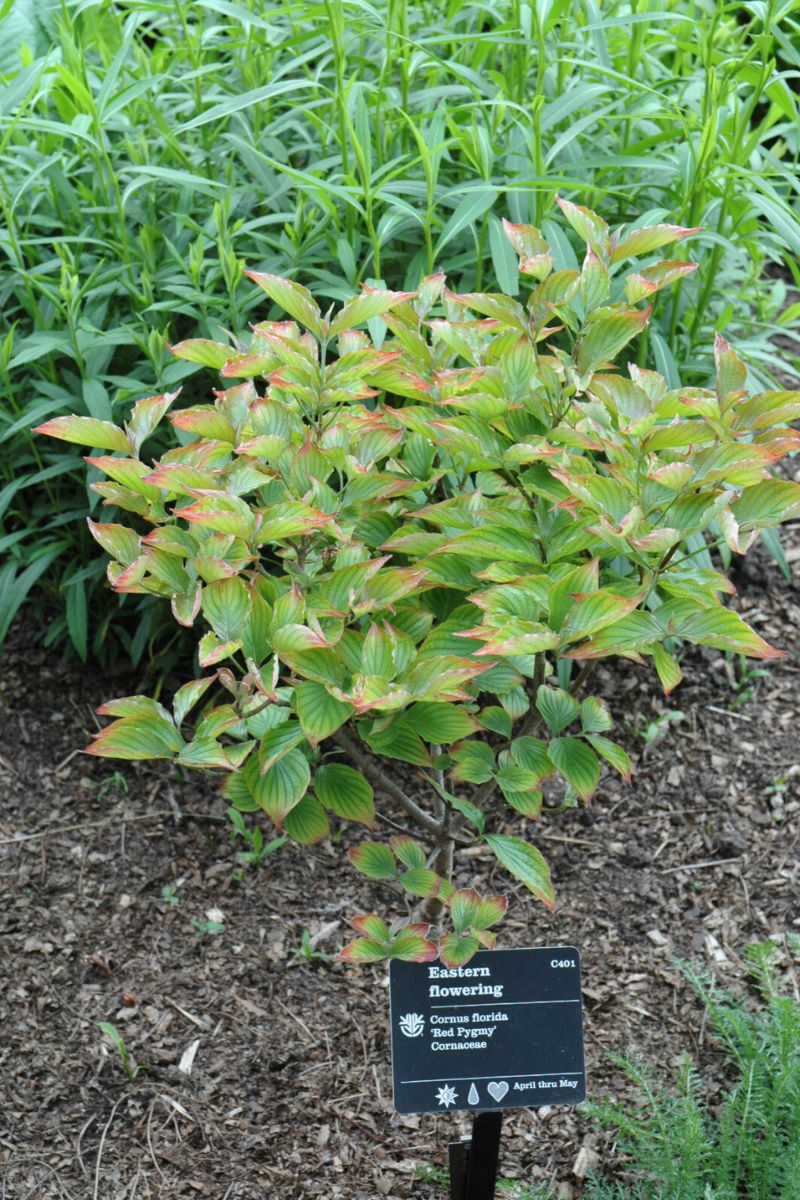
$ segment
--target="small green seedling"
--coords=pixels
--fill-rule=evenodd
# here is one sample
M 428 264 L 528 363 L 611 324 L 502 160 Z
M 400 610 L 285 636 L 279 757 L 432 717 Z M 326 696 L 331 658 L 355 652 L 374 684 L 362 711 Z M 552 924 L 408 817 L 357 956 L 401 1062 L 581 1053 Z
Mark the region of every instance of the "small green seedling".
M 199 940 L 209 935 L 217 935 L 224 932 L 225 927 L 224 922 L 208 918 L 203 922 L 197 919 L 192 919 L 192 925 Z
M 128 1049 L 124 1039 L 114 1024 L 107 1022 L 99 1022 L 98 1027 L 109 1039 L 119 1055 L 121 1063 L 129 1082 L 134 1082 L 140 1073 L 148 1069 L 148 1064 L 137 1064 Z
M 645 718 L 641 718 L 639 725 L 636 731 L 648 748 L 660 742 L 667 734 L 671 725 L 679 723 L 685 719 L 685 715 L 682 711 L 669 709 L 649 721 Z
M 244 865 L 258 867 L 268 858 L 283 846 L 289 839 L 285 836 L 278 836 L 264 843 L 262 831 L 258 826 L 251 830 L 247 825 L 241 812 L 231 806 L 227 812 L 233 826 L 231 837 L 240 836 L 245 840 L 249 848 L 238 853 L 238 859 Z
M 306 961 L 330 961 L 330 956 L 326 952 L 316 949 L 314 945 L 312 937 L 308 929 L 304 928 L 301 935 L 300 946 L 290 948 L 289 953 L 296 958 L 302 959 Z
M 180 902 L 180 898 L 177 893 L 182 881 L 178 881 L 172 884 L 164 885 L 161 890 L 161 897 L 163 902 L 170 907 L 176 907 Z
M 736 710 L 742 707 L 751 700 L 757 690 L 758 680 L 769 676 L 769 671 L 763 668 L 751 666 L 743 655 L 738 655 L 738 675 L 734 674 L 732 681 L 732 685 L 735 695 L 728 704 L 728 710 Z
M 121 797 L 127 796 L 129 791 L 129 786 L 126 778 L 120 771 L 114 771 L 111 775 L 104 778 L 96 785 L 96 798 L 99 803 L 105 801 L 111 794 Z

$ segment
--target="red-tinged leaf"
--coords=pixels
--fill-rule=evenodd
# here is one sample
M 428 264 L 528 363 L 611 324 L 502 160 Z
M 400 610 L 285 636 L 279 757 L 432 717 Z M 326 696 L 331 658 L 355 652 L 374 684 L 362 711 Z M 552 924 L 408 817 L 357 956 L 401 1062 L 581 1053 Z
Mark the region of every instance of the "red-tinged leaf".
M 625 294 L 628 301 L 635 304 L 697 269 L 698 264 L 679 261 L 663 261 L 638 273 L 626 277 Z
M 113 423 L 91 417 L 73 416 L 64 416 L 52 419 L 33 429 L 33 433 L 45 435 L 76 444 L 119 452 L 126 454 L 130 453 L 131 447 L 126 434 Z
M 423 847 L 407 834 L 390 837 L 390 845 L 397 859 L 409 869 L 425 867 L 426 857 Z
M 553 907 L 555 896 L 550 877 L 549 867 L 540 852 L 533 846 L 519 838 L 502 835 L 487 835 L 486 841 L 492 851 L 503 866 L 549 907 Z
M 355 939 L 345 947 L 338 956 L 341 961 L 352 964 L 375 962 L 388 958 L 390 954 L 388 945 L 363 937 Z
M 665 224 L 640 228 L 629 233 L 612 248 L 611 262 L 615 264 L 627 258 L 650 253 L 659 248 L 700 232 L 700 227 L 688 228 Z
M 733 652 L 760 659 L 775 659 L 785 657 L 787 653 L 771 646 L 762 638 L 733 610 L 715 607 L 697 611 L 677 624 L 675 631 L 681 638 L 720 650 Z
M 137 455 L 142 444 L 156 429 L 163 417 L 182 390 L 178 388 L 175 392 L 162 394 L 142 399 L 135 404 L 130 417 L 126 425 L 126 431 L 132 441 L 134 449 Z
M 538 229 L 530 225 L 524 224 L 514 224 L 503 217 L 502 224 L 505 235 L 520 258 L 526 259 L 547 254 L 549 250 L 548 244 Z
M 747 371 L 744 364 L 731 348 L 728 342 L 717 333 L 715 337 L 714 351 L 717 379 L 717 396 L 721 405 L 725 408 L 725 400 L 729 403 L 743 393 L 746 389 Z
M 198 649 L 199 663 L 202 668 L 212 666 L 236 653 L 241 647 L 241 643 L 237 641 L 220 642 L 214 633 L 209 631 L 201 638 Z
M 627 782 L 631 781 L 632 766 L 629 755 L 620 745 L 598 734 L 589 734 L 586 739 L 591 745 Z
M 583 241 L 593 246 L 605 249 L 608 236 L 608 227 L 605 221 L 592 211 L 583 206 L 577 205 L 557 195 L 556 200 L 567 220 Z
M 303 845 L 309 845 L 316 844 L 324 840 L 330 833 L 328 818 L 322 806 L 313 795 L 305 795 L 299 802 L 286 816 L 283 827 L 286 833 L 294 840 Z
M 556 737 L 550 742 L 548 751 L 551 759 L 561 775 L 566 779 L 585 802 L 592 798 L 599 782 L 600 774 L 599 764 L 596 756 L 585 742 L 575 738 Z
M 253 536 L 255 527 L 254 514 L 245 501 L 239 497 L 231 495 L 218 496 L 206 497 L 189 506 L 176 510 L 176 515 L 182 519 L 197 524 L 210 530 L 240 538 L 247 543 Z
M 100 731 L 85 752 L 93 756 L 134 760 L 144 760 L 158 758 L 171 758 L 184 747 L 183 739 L 169 720 L 154 716 L 124 717 L 113 722 Z
M 349 919 L 348 922 L 358 933 L 371 940 L 378 942 L 388 943 L 390 939 L 389 929 L 381 918 L 375 914 L 367 914 L 362 916 Z
M 438 950 L 439 956 L 446 967 L 451 969 L 461 967 L 470 961 L 476 952 L 481 949 L 481 943 L 476 935 L 470 933 L 448 932 L 439 939 Z
M 480 899 L 472 921 L 472 928 L 477 932 L 486 930 L 503 920 L 507 912 L 508 906 L 508 898 L 500 895 Z
M 185 627 L 191 627 L 200 611 L 202 599 L 202 585 L 198 582 L 193 592 L 173 595 L 171 602 L 171 609 L 176 622 Z
M 452 922 L 456 933 L 460 934 L 471 928 L 478 910 L 480 898 L 477 892 L 471 889 L 465 889 L 454 892 L 449 902 Z
M 115 698 L 100 705 L 96 710 L 97 714 L 102 716 L 125 717 L 154 717 L 159 720 L 168 722 L 171 720 L 168 710 L 158 702 L 151 698 L 143 695 L 135 695 L 126 697 Z
M 800 512 L 800 484 L 771 478 L 744 489 L 738 499 L 732 503 L 730 507 L 740 528 L 746 529 L 771 527 L 797 516 Z
M 657 642 L 652 648 L 652 657 L 661 683 L 666 695 L 670 694 L 673 689 L 679 685 L 683 678 L 680 664 Z
M 614 308 L 598 309 L 587 320 L 577 346 L 576 364 L 583 378 L 589 377 L 606 364 L 613 361 L 623 348 L 647 325 L 651 311 L 649 307 L 642 310 L 620 311 Z
M 205 339 L 188 339 L 177 344 L 167 346 L 170 353 L 180 359 L 219 370 L 236 353 L 234 349 L 228 346 Z
M 619 620 L 637 607 L 643 597 L 643 593 L 638 593 L 632 596 L 621 596 L 605 588 L 590 593 L 576 596 L 572 605 L 568 610 L 564 621 L 559 630 L 563 645 L 588 637 Z
M 209 405 L 197 405 L 171 414 L 170 420 L 173 425 L 205 439 L 214 440 L 235 444 L 236 440 L 236 432 L 227 417 L 220 410 Z
M 173 699 L 173 716 L 176 727 L 180 727 L 188 713 L 217 679 L 217 672 L 216 674 L 191 681 L 179 688 Z
M 323 336 L 322 315 L 318 305 L 309 291 L 301 285 L 273 274 L 247 271 L 247 276 L 255 282 L 276 304 L 293 318 L 308 329 L 317 337 Z
M 604 305 L 608 300 L 611 282 L 609 273 L 605 265 L 589 245 L 582 269 L 580 280 L 580 290 L 585 310 L 587 314 Z
M 375 821 L 374 796 L 372 786 L 359 772 L 343 764 L 331 763 L 318 768 L 314 782 L 314 790 L 321 803 L 342 819 L 374 827 Z
M 394 857 L 390 849 L 381 843 L 366 841 L 350 849 L 348 853 L 351 862 L 359 872 L 372 879 L 395 879 L 397 872 Z
M 93 537 L 109 555 L 126 566 L 130 565 L 141 555 L 141 541 L 134 531 L 122 525 L 109 523 L 97 523 L 87 518 L 88 527 Z
M 408 926 L 395 937 L 389 954 L 390 958 L 413 962 L 422 963 L 434 961 L 438 956 L 438 949 L 436 945 L 421 934 L 413 931 L 413 926 Z
M 417 294 L 416 292 L 395 292 L 383 289 L 377 289 L 362 285 L 362 294 L 347 301 L 331 323 L 329 336 L 337 336 L 343 332 L 354 328 L 365 323 L 374 317 L 379 316 L 407 300 L 413 299 Z

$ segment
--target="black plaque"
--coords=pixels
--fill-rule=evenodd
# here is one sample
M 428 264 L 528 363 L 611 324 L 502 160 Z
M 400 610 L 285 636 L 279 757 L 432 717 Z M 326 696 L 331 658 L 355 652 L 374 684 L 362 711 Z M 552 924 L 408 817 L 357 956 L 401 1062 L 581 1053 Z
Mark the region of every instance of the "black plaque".
M 464 967 L 451 970 L 440 963 L 422 964 L 393 961 L 390 965 L 390 1010 L 394 1105 L 402 1113 L 497 1109 L 578 1103 L 585 1098 L 585 1084 L 579 952 L 571 947 L 481 951 Z

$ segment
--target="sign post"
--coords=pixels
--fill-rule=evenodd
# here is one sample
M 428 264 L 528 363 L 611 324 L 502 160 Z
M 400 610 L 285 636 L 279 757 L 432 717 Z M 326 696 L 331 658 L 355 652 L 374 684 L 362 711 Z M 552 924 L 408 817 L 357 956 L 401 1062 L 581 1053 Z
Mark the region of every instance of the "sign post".
M 462 967 L 392 961 L 390 968 L 390 1009 L 394 1105 L 401 1114 L 466 1110 L 475 1113 L 472 1139 L 450 1145 L 451 1200 L 493 1200 L 496 1179 L 502 1115 L 505 1108 L 577 1103 L 585 1098 L 585 1082 L 579 952 L 571 946 L 532 949 L 481 951 Z

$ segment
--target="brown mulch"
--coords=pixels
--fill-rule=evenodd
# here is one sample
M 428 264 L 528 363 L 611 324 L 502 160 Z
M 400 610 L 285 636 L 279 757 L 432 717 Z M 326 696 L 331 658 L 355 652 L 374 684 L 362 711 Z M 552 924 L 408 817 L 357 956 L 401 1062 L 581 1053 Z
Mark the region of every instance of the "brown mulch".
M 240 870 L 222 802 L 209 782 L 146 764 L 124 770 L 80 756 L 99 701 L 125 690 L 30 646 L 22 621 L 7 647 L 0 693 L 0 945 L 0 1180 L 4 1199 L 191 1200 L 442 1198 L 446 1184 L 419 1178 L 418 1167 L 443 1166 L 447 1141 L 466 1131 L 466 1116 L 399 1117 L 391 1108 L 385 972 L 294 955 L 307 928 L 319 952 L 332 956 L 345 935 L 344 917 L 382 904 L 381 894 L 358 879 L 346 864 L 343 847 L 361 835 L 348 829 L 339 843 L 305 850 L 287 845 L 259 871 Z M 583 953 L 589 1094 L 624 1094 L 627 1086 L 607 1052 L 634 1049 L 670 1071 L 686 1050 L 712 1071 L 717 1060 L 699 1004 L 673 963 L 674 955 L 702 964 L 733 988 L 742 985 L 745 944 L 800 927 L 797 904 L 800 795 L 797 745 L 800 595 L 758 551 L 738 575 L 738 607 L 762 634 L 790 655 L 737 688 L 739 667 L 712 653 L 692 652 L 685 661 L 686 682 L 667 702 L 650 674 L 633 665 L 598 670 L 596 688 L 606 696 L 638 768 L 630 788 L 608 775 L 592 809 L 547 816 L 526 831 L 550 858 L 560 901 L 551 915 L 514 887 L 504 945 L 575 944 Z M 615 1171 L 614 1146 L 579 1109 L 514 1111 L 504 1125 L 502 1173 L 530 1185 L 550 1181 L 564 1198 L 580 1196 L 580 1173 L 588 1160 Z M 461 858 L 458 883 L 508 891 L 508 880 L 482 851 Z M 97 1026 L 102 1020 L 116 1025 L 135 1059 L 148 1067 L 128 1083 L 117 1055 Z M 640 729 L 670 707 L 686 715 L 647 747 Z M 195 927 L 217 909 L 225 930 L 199 936 Z M 785 537 L 790 559 L 799 560 L 797 529 Z

